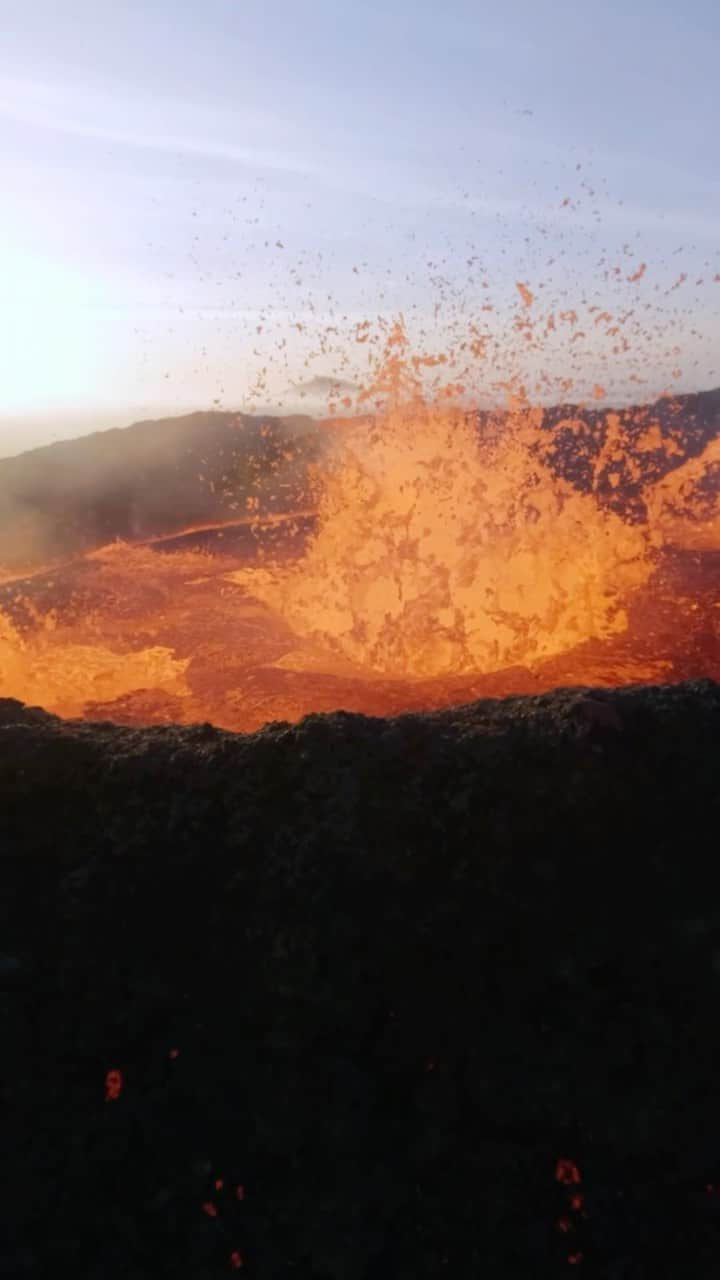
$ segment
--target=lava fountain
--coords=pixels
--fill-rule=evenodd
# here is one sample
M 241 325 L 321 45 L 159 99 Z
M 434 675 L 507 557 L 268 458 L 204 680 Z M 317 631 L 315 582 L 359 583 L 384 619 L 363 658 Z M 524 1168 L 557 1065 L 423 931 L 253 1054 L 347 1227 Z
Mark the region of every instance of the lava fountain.
M 626 600 L 653 572 L 649 528 L 630 525 L 552 473 L 540 451 L 542 411 L 512 409 L 479 437 L 475 419 L 459 407 L 452 387 L 431 399 L 423 395 L 417 362 L 409 358 L 405 334 L 399 324 L 390 335 L 381 372 L 365 396 L 385 398 L 372 423 L 349 428 L 322 480 L 316 532 L 300 562 L 233 573 L 233 579 L 282 616 L 302 643 L 283 665 L 325 662 L 328 670 L 339 662 L 367 675 L 408 679 L 495 672 L 513 666 L 530 666 L 592 638 L 605 639 L 627 628 Z

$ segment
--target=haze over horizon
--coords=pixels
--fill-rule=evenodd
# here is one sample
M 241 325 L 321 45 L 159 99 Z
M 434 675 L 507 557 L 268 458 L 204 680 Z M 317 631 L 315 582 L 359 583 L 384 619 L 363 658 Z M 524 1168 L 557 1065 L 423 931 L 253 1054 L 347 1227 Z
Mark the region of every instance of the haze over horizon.
M 549 16 L 528 0 L 489 6 L 479 21 L 476 5 L 456 0 L 444 8 L 401 0 L 350 9 L 339 0 L 318 0 L 311 6 L 208 0 L 207 5 L 72 0 L 60 10 L 49 0 L 32 0 L 6 17 L 0 83 L 0 132 L 6 179 L 0 229 L 0 456 L 60 438 L 144 418 L 213 407 L 298 409 L 297 384 L 324 377 L 362 378 L 367 352 L 346 342 L 355 323 L 405 313 L 411 334 L 440 349 L 452 324 L 492 301 L 488 323 L 504 354 L 491 371 L 497 380 L 518 373 L 532 385 L 542 366 L 517 333 L 517 281 L 526 281 L 543 308 L 592 306 L 628 312 L 628 351 L 611 358 L 594 332 L 571 351 L 566 333 L 548 339 L 542 359 L 581 396 L 600 379 L 610 398 L 648 400 L 670 385 L 680 392 L 719 385 L 720 179 L 715 81 L 720 41 L 720 17 L 708 0 L 694 0 L 681 11 L 668 1 L 582 7 L 558 0 Z

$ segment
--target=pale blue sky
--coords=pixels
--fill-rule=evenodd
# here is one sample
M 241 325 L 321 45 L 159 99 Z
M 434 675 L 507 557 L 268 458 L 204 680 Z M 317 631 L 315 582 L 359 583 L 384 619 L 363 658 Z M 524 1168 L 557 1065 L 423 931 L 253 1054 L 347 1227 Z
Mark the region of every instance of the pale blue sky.
M 317 374 L 361 374 L 365 349 L 349 349 L 343 335 L 359 319 L 402 312 L 441 341 L 446 327 L 492 297 L 495 353 L 488 383 L 518 373 L 532 381 L 540 366 L 572 379 L 578 395 L 599 380 L 618 398 L 661 391 L 678 367 L 677 387 L 720 384 L 720 282 L 720 184 L 717 67 L 720 63 L 720 17 L 712 0 L 620 2 L 509 0 L 502 4 L 303 0 L 64 0 L 5 1 L 0 56 L 0 138 L 4 175 L 0 227 L 0 453 L 44 439 L 172 409 L 291 401 L 290 384 Z M 529 282 L 541 310 L 592 305 L 636 314 L 624 324 L 630 350 L 615 356 L 592 335 L 570 351 L 564 332 L 533 356 L 514 326 L 518 313 L 517 279 Z M 320 349 L 317 333 L 330 324 L 339 330 Z M 636 285 L 626 280 L 642 260 L 648 269 Z M 253 398 L 252 386 L 264 366 L 266 380 Z

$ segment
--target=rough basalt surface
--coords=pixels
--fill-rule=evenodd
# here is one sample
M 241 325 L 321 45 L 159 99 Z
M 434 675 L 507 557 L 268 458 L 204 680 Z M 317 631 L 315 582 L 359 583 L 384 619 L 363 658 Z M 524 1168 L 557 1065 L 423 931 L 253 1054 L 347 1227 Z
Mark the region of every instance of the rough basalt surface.
M 385 720 L 337 713 L 241 736 L 203 726 L 137 729 L 60 720 L 9 700 L 0 701 L 0 821 L 3 921 L 0 962 L 6 1182 L 1 1205 L 0 1275 L 71 1275 L 83 1280 L 240 1275 L 321 1280 L 470 1280 L 561 1276 L 699 1280 L 720 1275 L 720 789 L 720 685 L 698 682 L 669 687 L 595 691 L 573 689 Z

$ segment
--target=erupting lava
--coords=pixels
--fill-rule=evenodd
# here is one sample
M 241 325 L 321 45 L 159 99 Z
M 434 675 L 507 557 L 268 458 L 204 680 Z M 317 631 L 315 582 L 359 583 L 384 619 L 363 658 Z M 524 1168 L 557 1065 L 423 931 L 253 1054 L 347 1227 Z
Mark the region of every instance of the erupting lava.
M 291 514 L 261 514 L 252 491 L 236 495 L 251 515 L 131 545 L 116 543 L 23 579 L 9 572 L 0 577 L 0 692 L 66 715 L 134 723 L 207 720 L 235 730 L 253 730 L 267 721 L 340 708 L 381 715 L 569 684 L 610 684 L 719 674 L 720 436 L 681 449 L 674 425 L 616 413 L 551 418 L 517 398 L 505 412 L 476 414 L 462 407 L 462 387 L 435 384 L 428 394 L 422 377 L 447 361 L 411 356 L 401 325 L 390 332 L 377 374 L 357 405 L 367 415 L 326 424 L 333 443 L 312 466 Z
M 471 417 L 443 396 L 428 403 L 407 353 L 407 341 L 399 325 L 390 337 L 381 377 L 367 394 L 386 394 L 386 402 L 371 426 L 357 425 L 347 431 L 322 488 L 317 532 L 300 562 L 232 575 L 285 619 L 294 633 L 325 653 L 329 665 L 333 654 L 365 672 L 407 678 L 492 672 L 519 665 L 528 666 L 590 638 L 604 639 L 625 629 L 628 620 L 622 602 L 652 574 L 649 532 L 599 507 L 593 493 L 581 493 L 553 475 L 538 450 L 542 412 L 508 412 L 499 428 L 480 438 Z M 295 657 L 301 666 L 308 660 L 301 650 Z

